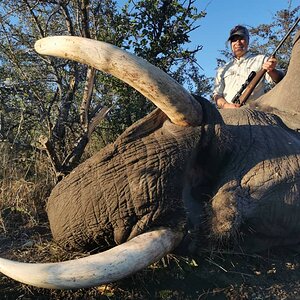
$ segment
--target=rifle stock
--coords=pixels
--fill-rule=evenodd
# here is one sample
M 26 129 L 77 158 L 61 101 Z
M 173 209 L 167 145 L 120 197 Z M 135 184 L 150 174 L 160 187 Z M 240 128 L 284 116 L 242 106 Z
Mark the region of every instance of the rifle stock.
M 244 105 L 247 100 L 257 85 L 264 75 L 265 75 L 266 71 L 265 69 L 261 69 L 261 70 L 257 72 L 254 78 L 253 78 L 245 89 L 241 96 L 239 97 L 239 101 L 241 106 Z

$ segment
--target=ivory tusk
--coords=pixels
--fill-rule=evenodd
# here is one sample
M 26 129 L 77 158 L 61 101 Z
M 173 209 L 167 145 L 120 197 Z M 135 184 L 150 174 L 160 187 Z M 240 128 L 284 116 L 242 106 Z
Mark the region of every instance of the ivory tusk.
M 165 113 L 173 123 L 182 126 L 197 126 L 201 124 L 202 120 L 202 109 L 200 104 L 179 84 L 163 71 L 141 58 L 110 44 L 86 38 L 70 36 L 55 36 L 41 39 L 35 43 L 35 49 L 39 54 L 48 55 L 74 60 L 84 64 L 87 64 L 97 69 L 108 73 L 116 77 L 130 85 L 151 101 Z
M 182 235 L 169 229 L 159 229 L 154 231 L 145 233 L 138 236 L 125 243 L 104 252 L 78 259 L 56 263 L 22 263 L 6 259 L 0 258 L 0 272 L 14 279 L 23 283 L 38 287 L 53 289 L 74 289 L 85 288 L 102 284 L 116 281 L 134 273 L 148 266 L 161 258 L 171 251 L 178 243 L 181 239 Z

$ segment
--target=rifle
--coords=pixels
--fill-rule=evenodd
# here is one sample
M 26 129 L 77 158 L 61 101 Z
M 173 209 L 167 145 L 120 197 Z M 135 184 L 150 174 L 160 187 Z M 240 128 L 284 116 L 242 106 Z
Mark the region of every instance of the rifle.
M 236 103 L 242 105 L 240 106 L 244 105 L 255 88 L 267 71 L 264 69 L 262 69 L 257 72 L 252 71 L 245 82 L 237 93 L 232 100 L 232 103 Z M 300 20 L 300 16 L 289 30 L 276 48 L 271 55 L 270 58 L 275 57 L 276 54 L 279 49 L 294 29 Z
M 254 71 L 252 71 L 249 75 L 247 79 L 240 89 L 236 94 L 232 100 L 232 103 L 236 103 L 240 104 L 240 100 L 244 91 L 250 83 L 255 77 L 257 73 Z

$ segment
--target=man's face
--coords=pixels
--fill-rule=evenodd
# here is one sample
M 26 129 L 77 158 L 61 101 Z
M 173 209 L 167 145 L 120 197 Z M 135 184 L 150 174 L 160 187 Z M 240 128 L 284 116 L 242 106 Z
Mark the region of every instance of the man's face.
M 234 36 L 233 36 L 231 40 L 231 45 L 232 51 L 235 57 L 238 58 L 242 57 L 247 51 L 248 47 L 248 42 L 246 38 L 242 36 L 238 35 Z

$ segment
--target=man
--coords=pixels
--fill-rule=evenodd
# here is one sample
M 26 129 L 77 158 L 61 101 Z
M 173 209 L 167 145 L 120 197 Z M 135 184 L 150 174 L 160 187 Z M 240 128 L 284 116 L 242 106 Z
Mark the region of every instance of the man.
M 248 52 L 249 40 L 249 33 L 246 27 L 237 24 L 230 32 L 228 40 L 230 43 L 233 55 L 233 59 L 222 67 L 218 69 L 215 81 L 215 85 L 213 93 L 213 98 L 219 108 L 237 108 L 241 106 L 238 104 L 232 103 L 232 100 L 245 82 L 252 71 L 257 72 L 263 68 L 267 71 L 265 76 L 256 87 L 248 100 L 259 98 L 264 93 L 266 81 L 276 83 L 278 83 L 284 76 L 282 72 L 276 69 L 277 59 L 274 57 L 269 58 L 264 55 L 254 55 Z

